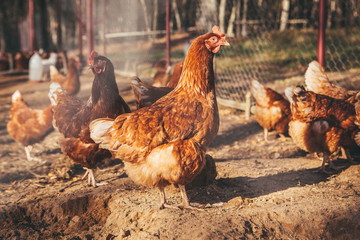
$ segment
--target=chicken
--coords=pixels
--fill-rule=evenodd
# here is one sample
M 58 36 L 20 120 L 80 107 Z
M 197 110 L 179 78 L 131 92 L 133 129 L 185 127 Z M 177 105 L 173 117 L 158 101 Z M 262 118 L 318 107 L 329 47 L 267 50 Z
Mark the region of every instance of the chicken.
M 349 148 L 355 145 L 354 138 L 358 131 L 358 128 L 355 123 L 356 115 L 353 105 L 343 100 L 336 99 L 323 95 L 316 94 L 310 91 L 306 91 L 303 87 L 298 86 L 294 89 L 288 87 L 285 92 L 290 102 L 292 117 L 289 126 L 289 134 L 297 145 L 302 149 L 309 152 L 323 153 L 323 161 L 320 170 L 326 173 L 328 173 L 325 169 L 325 163 L 328 162 L 330 167 L 336 169 L 330 160 L 329 156 L 333 153 L 337 151 L 339 147 Z
M 51 105 L 47 106 L 44 110 L 38 109 L 31 109 L 28 105 L 23 99 L 21 94 L 18 90 L 13 93 L 12 98 L 12 102 L 10 116 L 10 120 L 7 124 L 7 130 L 10 136 L 17 142 L 24 146 L 26 154 L 27 160 L 32 161 L 37 161 L 41 162 L 41 160 L 35 157 L 31 157 L 30 153 L 32 149 L 32 145 L 41 141 L 53 128 L 52 124 L 53 114 Z
M 170 78 L 170 72 L 171 68 L 169 65 L 167 68 L 167 63 L 166 59 L 161 59 L 156 65 L 156 72 L 153 78 L 153 82 L 152 86 L 159 87 L 165 87 L 168 82 Z
M 183 62 L 178 62 L 175 66 L 172 76 L 166 87 L 159 87 L 151 86 L 143 82 L 138 78 L 136 77 L 132 80 L 131 85 L 132 88 L 135 96 L 136 101 L 137 109 L 139 109 L 143 107 L 152 105 L 153 103 L 159 99 L 167 94 L 175 88 L 179 80 L 181 73 L 183 65 Z
M 269 88 L 266 88 L 257 81 L 253 79 L 251 87 L 251 92 L 256 102 L 255 117 L 257 121 L 264 129 L 264 138 L 267 143 L 268 139 L 268 131 L 275 130 L 277 133 L 282 134 L 288 132 L 288 124 L 291 117 L 291 113 L 289 101 L 287 100 L 281 95 L 275 91 Z
M 201 171 L 205 163 L 205 155 L 207 148 L 217 134 L 219 126 L 219 116 L 215 92 L 215 83 L 213 65 L 213 58 L 223 45 L 229 45 L 218 27 L 214 25 L 213 32 L 200 36 L 193 41 L 185 60 L 182 73 L 175 89 L 157 101 L 149 107 L 145 107 L 129 114 L 120 115 L 116 120 L 104 118 L 93 121 L 90 125 L 91 137 L 102 148 L 109 149 L 118 158 L 124 161 L 125 169 L 130 178 L 139 184 L 151 187 L 156 187 L 160 190 L 161 196 L 160 208 L 169 207 L 175 207 L 166 203 L 164 187 L 170 184 L 178 184 L 183 201 L 179 206 L 186 208 L 193 208 L 189 203 L 185 188 Z
M 79 60 L 77 58 L 73 57 L 69 59 L 68 66 L 68 72 L 66 76 L 65 76 L 60 73 L 59 72 L 55 66 L 50 66 L 50 79 L 52 82 L 56 82 L 60 84 L 62 87 L 66 89 L 69 95 L 74 95 L 78 93 L 80 89 L 79 70 L 80 64 L 81 64 Z
M 182 61 L 180 62 L 178 62 L 175 66 L 171 77 L 169 81 L 166 86 L 170 88 L 175 88 L 177 85 L 180 78 L 180 77 L 183 67 L 184 62 Z
M 9 55 L 1 51 L 0 52 L 0 71 L 3 71 L 10 70 L 10 59 Z
M 75 162 L 84 166 L 87 170 L 83 178 L 88 176 L 88 180 L 94 187 L 97 186 L 94 175 L 93 170 L 98 163 L 111 156 L 110 152 L 104 149 L 100 149 L 98 145 L 90 137 L 89 124 L 92 120 L 103 117 L 114 118 L 121 114 L 130 112 L 130 108 L 125 102 L 119 94 L 118 88 L 116 82 L 113 65 L 110 60 L 103 56 L 99 56 L 94 50 L 90 55 L 88 59 L 90 67 L 95 76 L 92 86 L 92 90 L 91 95 L 86 103 L 84 103 L 74 96 L 69 95 L 66 90 L 57 83 L 50 84 L 49 98 L 53 106 L 54 116 L 54 124 L 64 137 L 60 143 L 63 153 Z
M 356 101 L 355 96 L 359 91 L 349 90 L 330 82 L 328 77 L 323 67 L 316 61 L 312 61 L 309 66 L 305 74 L 305 83 L 308 90 L 313 92 L 317 94 L 321 94 L 327 96 L 337 99 L 345 100 L 354 105 Z
M 29 61 L 32 54 L 28 54 L 23 51 L 17 53 L 14 58 L 15 62 L 15 66 L 16 70 L 25 70 L 29 69 Z
M 151 86 L 141 81 L 138 77 L 134 77 L 132 81 L 131 82 L 131 86 L 135 96 L 136 104 L 137 109 L 152 105 L 153 103 L 173 90 L 173 88 L 165 87 L 157 87 Z

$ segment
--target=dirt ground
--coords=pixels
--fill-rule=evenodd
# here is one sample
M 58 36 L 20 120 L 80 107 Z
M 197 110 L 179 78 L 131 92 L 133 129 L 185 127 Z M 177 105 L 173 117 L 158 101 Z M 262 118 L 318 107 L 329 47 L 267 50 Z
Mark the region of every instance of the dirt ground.
M 280 138 L 271 133 L 269 143 L 264 142 L 262 129 L 253 118 L 246 122 L 242 113 L 221 107 L 221 123 L 219 133 L 208 152 L 215 160 L 217 171 L 216 181 L 205 187 L 193 187 L 187 191 L 192 204 L 201 207 L 203 211 L 166 209 L 159 210 L 159 190 L 146 188 L 133 183 L 123 170 L 123 164 L 118 160 L 109 160 L 99 165 L 95 172 L 97 179 L 109 184 L 95 188 L 80 179 L 84 171 L 82 167 L 74 164 L 62 154 L 58 143 L 60 134 L 54 130 L 40 143 L 34 145 L 33 154 L 42 159 L 43 163 L 26 161 L 24 148 L 13 141 L 6 131 L 12 93 L 17 89 L 21 91 L 25 100 L 34 108 L 44 108 L 49 102 L 47 95 L 49 83 L 29 83 L 20 77 L 10 79 L 0 76 L 0 239 L 360 239 L 360 172 L 359 157 L 355 152 L 356 163 L 350 164 L 347 160 L 340 158 L 334 161 L 335 165 L 344 167 L 342 171 L 327 175 L 316 171 L 322 163 L 313 154 L 309 154 L 297 148 L 290 138 Z M 86 69 L 81 78 L 81 92 L 77 95 L 84 100 L 89 96 L 92 76 Z M 129 84 L 129 79 L 117 76 L 121 95 L 133 106 L 133 98 Z M 181 199 L 179 191 L 175 186 L 165 188 L 169 203 L 179 203 Z

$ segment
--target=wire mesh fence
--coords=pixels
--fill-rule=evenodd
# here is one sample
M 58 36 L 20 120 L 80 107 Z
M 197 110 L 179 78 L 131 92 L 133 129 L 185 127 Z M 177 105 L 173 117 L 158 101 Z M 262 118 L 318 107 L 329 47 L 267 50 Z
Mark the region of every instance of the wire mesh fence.
M 231 48 L 223 48 L 220 55 L 216 59 L 217 86 L 218 96 L 223 99 L 238 102 L 243 102 L 250 87 L 251 80 L 255 79 L 261 82 L 267 82 L 297 76 L 302 76 L 310 62 L 317 59 L 318 19 L 318 1 L 288 1 L 293 11 L 289 13 L 285 29 L 281 30 L 281 18 L 284 1 L 244 1 L 233 1 L 227 9 L 225 16 L 231 16 L 232 7 L 239 8 L 237 17 L 234 22 L 233 33 L 226 28 L 228 37 L 230 32 L 234 36 L 230 38 Z M 360 65 L 360 36 L 359 1 L 328 1 L 327 9 L 328 13 L 327 18 L 325 65 L 326 71 L 337 73 L 332 75 L 332 79 L 349 88 L 360 87 L 357 83 L 360 79 L 359 69 Z M 205 32 L 211 24 L 219 23 L 218 18 L 208 18 L 205 25 L 197 26 Z M 197 13 L 201 16 L 206 9 L 202 4 Z

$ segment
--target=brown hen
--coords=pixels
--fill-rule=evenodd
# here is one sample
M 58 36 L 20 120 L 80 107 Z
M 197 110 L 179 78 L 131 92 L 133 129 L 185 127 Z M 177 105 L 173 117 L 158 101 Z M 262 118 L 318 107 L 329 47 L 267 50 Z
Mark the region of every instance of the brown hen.
M 68 62 L 68 72 L 66 76 L 62 75 L 57 69 L 55 66 L 50 66 L 50 79 L 52 82 L 56 82 L 60 84 L 62 87 L 66 89 L 69 95 L 74 95 L 78 93 L 80 89 L 80 82 L 79 78 L 80 74 L 79 69 L 81 64 L 79 60 L 75 57 L 71 57 Z
M 98 145 L 90 137 L 89 124 L 92 120 L 103 117 L 114 118 L 121 114 L 131 112 L 128 106 L 119 94 L 118 88 L 115 79 L 114 68 L 110 60 L 103 56 L 99 56 L 94 50 L 90 55 L 88 61 L 91 69 L 95 76 L 92 87 L 91 95 L 86 103 L 73 96 L 71 96 L 57 83 L 51 83 L 50 88 L 49 97 L 53 106 L 54 112 L 54 124 L 63 136 L 61 143 L 62 151 L 76 163 L 82 164 L 87 170 L 84 177 L 88 175 L 88 180 L 94 187 L 97 185 L 94 177 L 93 170 L 98 163 L 111 156 L 110 152 L 104 149 L 100 149 Z
M 205 155 L 207 148 L 217 134 L 219 126 L 219 117 L 215 91 L 215 83 L 213 67 L 213 58 L 222 45 L 229 45 L 218 27 L 214 25 L 212 33 L 207 33 L 195 39 L 190 47 L 184 63 L 183 70 L 176 88 L 168 94 L 161 98 L 149 107 L 145 107 L 130 114 L 121 115 L 114 120 L 108 119 L 99 119 L 92 122 L 90 126 L 92 138 L 103 148 L 111 150 L 114 155 L 124 161 L 127 173 L 136 183 L 150 187 L 157 187 L 161 194 L 161 203 L 160 208 L 169 207 L 165 198 L 164 187 L 170 184 L 178 184 L 183 201 L 180 206 L 191 209 L 184 185 L 190 184 L 203 168 L 205 163 Z
M 175 88 L 179 80 L 181 73 L 183 65 L 183 62 L 179 62 L 179 63 L 175 65 L 174 69 L 173 74 L 171 78 L 166 87 L 161 87 L 151 86 L 141 81 L 138 77 L 134 77 L 134 78 L 131 83 L 131 86 L 134 93 L 137 107 L 137 109 L 139 109 L 143 107 L 152 105 L 155 102 L 159 99 L 167 94 Z
M 32 161 L 37 161 L 41 162 L 41 160 L 35 157 L 31 157 L 30 153 L 32 149 L 32 145 L 41 141 L 53 128 L 52 123 L 53 117 L 52 106 L 50 105 L 44 109 L 33 109 L 29 107 L 27 103 L 23 99 L 21 94 L 17 89 L 12 96 L 12 102 L 10 116 L 10 120 L 7 125 L 7 130 L 10 136 L 17 142 L 24 146 L 26 154 L 27 160 Z
M 329 156 L 333 153 L 337 151 L 339 147 L 349 148 L 355 145 L 354 138 L 358 131 L 358 128 L 355 123 L 356 114 L 353 105 L 343 100 L 335 99 L 327 96 L 316 94 L 310 91 L 306 91 L 303 87 L 299 87 L 286 89 L 286 95 L 290 101 L 292 117 L 289 126 L 289 134 L 297 145 L 302 149 L 309 152 L 323 153 L 323 162 L 320 170 L 326 173 L 325 167 L 325 163 L 328 162 L 331 168 L 335 168 L 330 160 Z
M 255 116 L 258 123 L 263 127 L 264 131 L 264 138 L 267 143 L 268 139 L 268 131 L 275 130 L 278 134 L 283 134 L 288 132 L 288 124 L 291 117 L 291 113 L 289 101 L 285 99 L 282 95 L 271 89 L 265 87 L 255 80 L 252 80 L 251 92 L 256 101 Z

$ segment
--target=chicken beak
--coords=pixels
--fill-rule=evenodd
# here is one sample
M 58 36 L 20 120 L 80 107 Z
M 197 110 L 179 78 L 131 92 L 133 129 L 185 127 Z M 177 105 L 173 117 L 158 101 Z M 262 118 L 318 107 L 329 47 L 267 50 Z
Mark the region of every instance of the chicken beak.
M 230 43 L 224 39 L 221 41 L 221 45 L 224 46 L 230 46 Z

